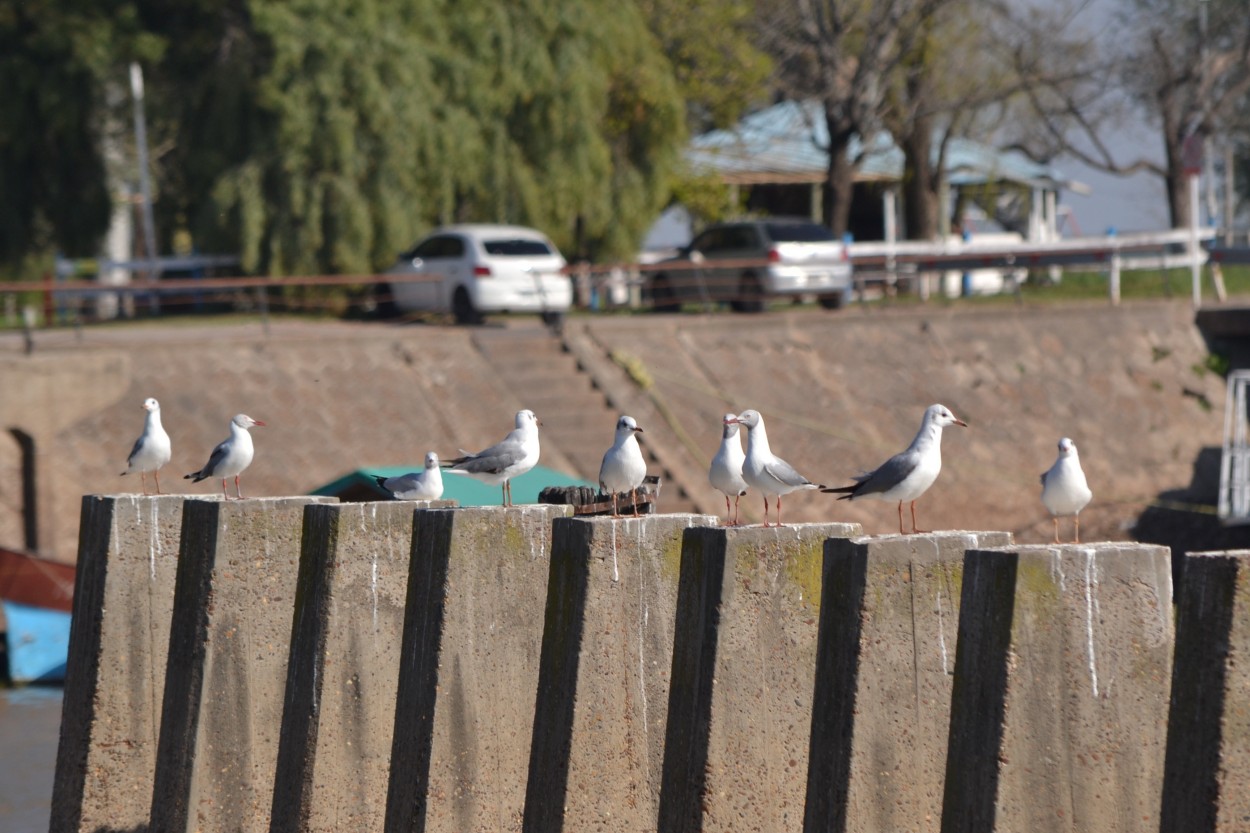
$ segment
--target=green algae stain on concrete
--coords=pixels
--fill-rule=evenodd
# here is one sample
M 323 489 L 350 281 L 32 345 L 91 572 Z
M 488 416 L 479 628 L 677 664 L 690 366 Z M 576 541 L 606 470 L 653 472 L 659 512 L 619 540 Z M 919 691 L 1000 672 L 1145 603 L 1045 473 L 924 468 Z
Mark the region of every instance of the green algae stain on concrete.
M 661 573 L 664 578 L 675 583 L 679 580 L 680 574 L 683 546 L 683 535 L 675 535 L 668 538 L 661 552 Z
M 1060 604 L 1060 590 L 1056 576 L 1047 560 L 1036 557 L 1023 557 L 1018 560 L 1017 569 L 1017 586 L 1030 598 L 1048 608 Z
M 822 582 L 824 539 L 815 538 L 798 542 L 785 547 L 784 569 L 787 577 L 801 589 L 802 603 L 819 612 Z

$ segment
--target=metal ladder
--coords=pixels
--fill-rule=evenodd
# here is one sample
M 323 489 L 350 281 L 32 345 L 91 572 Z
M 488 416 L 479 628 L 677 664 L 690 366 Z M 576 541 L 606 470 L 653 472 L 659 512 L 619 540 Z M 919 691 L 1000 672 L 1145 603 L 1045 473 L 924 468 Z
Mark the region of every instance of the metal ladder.
M 1225 525 L 1250 524 L 1250 442 L 1248 436 L 1247 390 L 1250 385 L 1250 370 L 1238 370 L 1230 373 L 1227 380 L 1224 432 L 1221 461 L 1218 506 L 1218 516 Z

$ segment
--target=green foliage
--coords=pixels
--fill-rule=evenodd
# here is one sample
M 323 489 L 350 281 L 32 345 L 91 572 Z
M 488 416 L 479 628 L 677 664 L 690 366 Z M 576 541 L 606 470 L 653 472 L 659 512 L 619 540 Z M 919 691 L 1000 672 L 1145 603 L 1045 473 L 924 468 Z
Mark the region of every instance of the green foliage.
M 22 97 L 0 100 L 0 186 L 8 198 L 0 213 L 0 261 L 14 262 L 25 253 L 53 243 L 89 254 L 106 226 L 111 208 L 102 149 L 106 127 L 126 124 L 125 61 L 143 59 L 162 251 L 175 234 L 189 233 L 199 251 L 239 252 L 247 270 L 270 275 L 370 272 L 390 264 L 395 253 L 433 225 L 454 221 L 513 222 L 541 227 L 571 256 L 606 258 L 630 255 L 668 196 L 685 135 L 684 107 L 672 68 L 634 3 L 471 0 L 186 0 L 175 10 L 160 0 L 113 1 L 88 14 L 62 0 L 0 10 L 0 66 L 21 81 Z M 117 112 L 101 119 L 106 92 L 114 87 Z M 48 66 L 60 67 L 47 85 Z M 22 127 L 47 122 L 41 132 Z

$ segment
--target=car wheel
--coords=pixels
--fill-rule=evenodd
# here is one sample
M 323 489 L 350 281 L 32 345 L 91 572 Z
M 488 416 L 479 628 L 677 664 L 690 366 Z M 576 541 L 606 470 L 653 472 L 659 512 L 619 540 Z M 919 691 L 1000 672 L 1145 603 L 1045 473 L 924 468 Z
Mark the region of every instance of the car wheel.
M 818 302 L 821 307 L 828 310 L 835 310 L 840 309 L 843 305 L 844 297 L 843 293 L 822 294 L 818 298 Z
M 467 290 L 462 286 L 456 289 L 453 297 L 452 310 L 455 322 L 461 325 L 477 325 L 483 323 L 483 316 L 474 306 Z
M 763 288 L 757 275 L 753 273 L 745 273 L 740 280 L 737 300 L 731 303 L 731 308 L 738 312 L 759 313 L 764 311 L 765 303 Z
M 679 312 L 680 306 L 667 275 L 659 274 L 652 279 L 650 286 L 650 295 L 653 311 L 659 313 Z

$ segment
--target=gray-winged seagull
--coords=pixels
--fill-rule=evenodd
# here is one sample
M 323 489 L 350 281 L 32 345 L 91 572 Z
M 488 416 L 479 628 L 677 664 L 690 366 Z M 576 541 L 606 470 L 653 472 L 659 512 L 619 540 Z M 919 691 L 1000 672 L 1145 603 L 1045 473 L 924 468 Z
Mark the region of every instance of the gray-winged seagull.
M 1081 466 L 1076 445 L 1071 439 L 1064 437 L 1058 442 L 1058 456 L 1051 468 L 1040 476 L 1043 487 L 1041 500 L 1053 517 L 1054 529 L 1054 543 L 1060 543 L 1059 530 L 1059 516 L 1072 516 L 1074 523 L 1074 543 L 1079 543 L 1079 513 L 1093 498 Z
M 743 477 L 743 468 L 745 456 L 741 443 L 741 438 L 736 415 L 729 413 L 724 416 L 722 422 L 723 427 L 721 443 L 711 462 L 708 474 L 710 484 L 725 495 L 727 515 L 725 525 L 738 526 L 738 504 L 741 496 L 746 493 L 748 487 Z M 734 499 L 731 514 L 730 499 L 731 495 Z
M 471 453 L 460 449 L 462 456 L 442 463 L 447 472 L 468 475 L 488 485 L 502 485 L 502 502 L 504 506 L 512 505 L 510 480 L 531 470 L 538 462 L 540 451 L 538 427 L 541 423 L 531 410 L 521 410 L 516 413 L 514 429 L 499 443 L 476 453 Z
M 637 433 L 643 432 L 633 417 L 622 415 L 616 424 L 613 446 L 603 455 L 599 475 L 599 487 L 612 496 L 613 517 L 620 517 L 618 506 L 618 494 L 629 491 L 633 504 L 633 515 L 638 516 L 636 490 L 642 483 L 646 475 L 646 463 L 637 440 Z
M 821 489 L 827 493 L 845 493 L 838 499 L 843 500 L 867 497 L 890 501 L 898 501 L 899 531 L 904 534 L 902 508 L 903 502 L 910 502 L 913 533 L 926 531 L 918 529 L 916 521 L 915 502 L 935 481 L 941 470 L 941 442 L 943 427 L 950 425 L 967 427 L 966 423 L 956 418 L 950 410 L 941 404 L 933 404 L 926 409 L 920 429 L 907 449 L 889 459 L 875 470 L 855 476 L 856 485 Z
M 770 495 L 775 497 L 777 516 L 777 526 L 783 525 L 781 517 L 781 497 L 794 491 L 823 488 L 797 472 L 789 463 L 773 454 L 770 448 L 763 418 L 757 410 L 745 410 L 731 421 L 748 427 L 747 448 L 742 473 L 746 484 L 762 494 L 765 508 L 763 526 L 768 527 L 768 500 Z
M 227 479 L 233 475 L 235 483 L 237 499 L 242 499 L 239 475 L 250 465 L 254 456 L 254 445 L 248 429 L 254 426 L 265 426 L 264 422 L 252 418 L 245 414 L 237 414 L 230 422 L 230 436 L 217 445 L 211 453 L 208 462 L 198 471 L 185 475 L 184 479 L 191 479 L 194 483 L 209 478 L 221 478 L 223 494 L 228 501 Z
M 134 444 L 127 461 L 128 468 L 121 475 L 136 472 L 140 473 L 144 495 L 148 494 L 146 483 L 146 472 L 154 472 L 156 483 L 157 493 L 161 494 L 159 479 L 159 469 L 171 460 L 171 441 L 161 422 L 160 406 L 156 398 L 146 398 L 141 406 L 146 412 L 143 431 Z
M 433 451 L 426 453 L 423 471 L 410 473 L 390 478 L 374 475 L 373 477 L 380 487 L 399 500 L 436 500 L 442 497 L 444 487 L 438 455 Z

